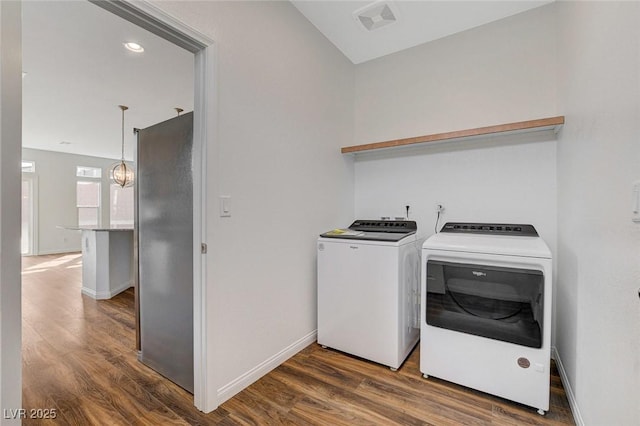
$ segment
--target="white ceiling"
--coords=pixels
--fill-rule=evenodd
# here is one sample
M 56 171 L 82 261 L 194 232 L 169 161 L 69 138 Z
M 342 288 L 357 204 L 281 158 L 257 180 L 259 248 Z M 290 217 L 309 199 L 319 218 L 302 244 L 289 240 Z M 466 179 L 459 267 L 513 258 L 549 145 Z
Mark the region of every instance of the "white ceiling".
M 86 1 L 24 1 L 23 6 L 23 71 L 27 73 L 23 78 L 23 147 L 111 158 L 121 158 L 121 104 L 129 106 L 125 114 L 125 157 L 132 160 L 135 141 L 132 127 L 143 128 L 176 116 L 175 106 L 190 112 L 193 108 L 193 54 L 174 45 Z M 126 50 L 122 44 L 127 41 L 136 41 L 145 47 L 144 53 L 137 55 Z
M 415 1 L 327 1 L 291 0 L 295 7 L 355 64 L 367 61 L 494 21 L 549 3 L 554 0 L 530 1 L 503 0 L 499 1 L 433 1 L 429 0 Z M 397 10 L 396 22 L 372 31 L 367 30 L 353 17 L 353 12 L 373 3 L 391 3 L 392 9 Z

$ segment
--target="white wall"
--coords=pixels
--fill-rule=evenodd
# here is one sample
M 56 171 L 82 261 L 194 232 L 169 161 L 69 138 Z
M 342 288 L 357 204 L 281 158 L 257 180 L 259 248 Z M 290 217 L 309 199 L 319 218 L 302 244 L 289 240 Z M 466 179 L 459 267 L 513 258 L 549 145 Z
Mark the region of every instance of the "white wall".
M 356 66 L 355 121 L 355 143 L 366 143 L 554 116 L 559 115 L 556 106 L 555 14 L 551 7 L 543 7 Z M 435 204 L 446 207 L 439 226 L 448 221 L 532 223 L 555 254 L 556 250 L 556 144 L 554 135 L 543 131 L 539 134 L 497 137 L 460 143 L 448 142 L 421 148 L 391 151 L 373 155 L 357 156 L 355 164 L 355 212 L 357 217 L 404 216 L 404 205 L 411 205 L 410 218 L 416 220 L 423 233 L 432 235 L 436 219 Z
M 101 218 L 103 227 L 109 227 L 109 166 L 118 160 L 23 148 L 21 159 L 35 162 L 34 184 L 37 188 L 37 198 L 34 208 L 37 212 L 36 254 L 45 254 L 81 251 L 81 232 L 58 228 L 58 226 L 77 226 L 78 220 L 76 202 L 76 183 L 79 179 L 76 175 L 76 166 L 86 166 L 102 168 L 102 178 L 96 181 L 101 181 Z M 82 178 L 82 180 L 93 181 L 94 179 Z
M 476 141 L 470 143 L 433 147 L 399 156 L 382 156 L 358 159 L 355 164 L 355 209 L 357 218 L 378 218 L 382 216 L 404 216 L 406 205 L 410 205 L 410 219 L 418 221 L 420 232 L 427 236 L 433 234 L 437 215 L 435 209 L 436 204 L 442 204 L 445 209 L 440 219 L 438 230 L 446 221 L 509 223 L 532 223 L 551 248 L 555 250 L 556 223 L 556 143 L 546 133 L 542 139 L 529 139 L 512 144 L 514 139 L 503 140 L 499 143 L 486 142 L 479 145 Z
M 155 5 L 216 41 L 217 51 L 217 127 L 214 144 L 209 146 L 207 241 L 209 248 L 207 259 L 207 278 L 209 333 L 207 337 L 214 384 L 223 400 L 260 375 L 282 352 L 289 354 L 315 339 L 316 319 L 316 288 L 315 243 L 318 234 L 353 218 L 353 179 L 351 161 L 341 156 L 339 148 L 352 142 L 353 99 L 353 65 L 288 2 L 174 2 L 158 1 Z M 231 218 L 218 218 L 218 195 L 231 195 Z
M 640 26 L 640 2 L 559 2 L 558 7 L 558 80 L 560 108 L 567 116 L 558 143 L 558 265 L 559 269 L 557 347 L 581 414 L 581 421 L 588 425 L 637 425 L 640 417 L 640 302 L 637 295 L 640 284 L 640 224 L 631 222 L 631 183 L 640 179 Z
M 546 6 L 527 12 L 356 66 L 355 117 L 355 144 L 361 144 L 547 117 L 556 115 L 555 58 L 555 23 L 553 11 Z
M 440 146 L 400 153 L 364 156 L 355 163 L 356 216 L 401 215 L 404 203 L 417 204 L 413 217 L 426 222 L 428 232 L 435 218 L 432 205 L 439 202 L 448 207 L 444 220 L 484 220 L 514 218 L 535 223 L 553 250 L 556 270 L 556 345 L 562 366 L 569 379 L 565 384 L 579 424 L 636 424 L 640 415 L 640 313 L 637 295 L 640 278 L 640 225 L 631 223 L 631 185 L 639 176 L 640 145 L 636 136 L 640 134 L 639 3 L 561 2 L 356 67 L 355 143 L 364 143 L 546 116 L 565 115 L 567 121 L 556 142 L 499 144 L 491 141 L 487 147 L 471 149 L 473 142 L 447 148 Z
M 17 2 L 0 2 L 0 343 L 0 411 L 21 408 L 21 310 L 20 247 L 20 170 L 21 120 L 21 4 Z M 20 419 L 6 419 L 4 415 L 0 419 L 1 425 L 20 424 Z

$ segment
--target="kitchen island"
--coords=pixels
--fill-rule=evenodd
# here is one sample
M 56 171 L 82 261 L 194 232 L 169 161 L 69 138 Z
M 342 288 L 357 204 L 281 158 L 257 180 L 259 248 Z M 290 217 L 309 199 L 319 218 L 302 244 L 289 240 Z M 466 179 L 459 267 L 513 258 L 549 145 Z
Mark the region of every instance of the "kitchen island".
M 82 293 L 94 299 L 109 299 L 134 285 L 134 271 L 133 228 L 102 228 L 68 227 L 64 229 L 77 230 L 82 231 Z

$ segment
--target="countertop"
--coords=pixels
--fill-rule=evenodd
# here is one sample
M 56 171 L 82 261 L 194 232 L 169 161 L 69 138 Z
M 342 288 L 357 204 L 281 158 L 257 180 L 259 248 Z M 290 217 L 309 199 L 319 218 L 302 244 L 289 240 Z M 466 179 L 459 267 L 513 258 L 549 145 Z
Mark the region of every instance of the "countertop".
M 57 226 L 57 228 L 65 229 L 69 230 L 92 231 L 132 231 L 135 230 L 131 227 L 112 227 L 108 228 L 94 227 L 69 226 Z

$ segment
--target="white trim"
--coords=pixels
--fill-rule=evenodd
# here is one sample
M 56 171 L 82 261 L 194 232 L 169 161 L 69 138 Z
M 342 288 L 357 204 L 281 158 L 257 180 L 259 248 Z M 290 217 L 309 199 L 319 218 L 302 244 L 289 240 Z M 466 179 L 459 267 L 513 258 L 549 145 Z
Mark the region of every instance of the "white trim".
M 20 238 L 21 173 L 18 165 L 21 159 L 22 119 L 22 85 L 21 81 L 22 63 L 22 30 L 21 11 L 22 5 L 20 1 L 0 1 L 0 145 L 0 234 L 0 403 L 3 409 L 17 409 L 23 406 L 22 391 L 21 332 L 22 317 L 21 310 Z M 1 425 L 19 425 L 22 421 L 18 418 L 8 419 L 3 416 L 0 420 Z
M 105 1 L 89 0 L 95 4 L 173 43 L 190 51 L 195 54 L 194 69 L 194 133 L 193 148 L 194 158 L 200 160 L 193 163 L 193 251 L 194 255 L 193 274 L 194 317 L 193 321 L 194 335 L 194 404 L 200 411 L 209 412 L 218 407 L 217 394 L 208 390 L 214 382 L 211 377 L 213 369 L 208 368 L 208 342 L 206 259 L 201 252 L 201 244 L 206 242 L 206 175 L 207 165 L 206 146 L 214 142 L 215 131 L 207 131 L 215 122 L 215 45 L 213 40 L 161 10 L 146 0 L 111 0 Z
M 30 230 L 29 241 L 29 253 L 23 253 L 22 256 L 33 256 L 39 253 L 38 248 L 38 213 L 39 209 L 38 200 L 38 175 L 31 172 L 22 172 L 22 180 L 25 180 L 29 182 L 31 192 L 30 215 L 29 232 Z
M 129 282 L 120 287 L 110 291 L 102 292 L 97 292 L 91 289 L 84 287 L 81 288 L 81 293 L 87 296 L 97 300 L 101 300 L 110 299 L 120 293 L 132 287 L 133 287 L 133 283 Z
M 199 409 L 205 412 L 210 412 L 218 407 L 217 395 L 207 390 L 215 388 L 210 376 L 214 372 L 208 368 L 207 353 L 208 348 L 207 329 L 208 318 L 207 311 L 207 286 L 206 282 L 207 270 L 207 264 L 206 253 L 202 253 L 202 244 L 207 244 L 207 200 L 206 196 L 207 186 L 207 147 L 216 132 L 207 133 L 209 128 L 213 129 L 217 128 L 214 121 L 216 116 L 214 84 L 215 80 L 216 46 L 212 45 L 195 53 L 194 110 L 193 181 L 193 196 L 194 282 L 194 378 L 194 405 Z
M 576 398 L 567 374 L 562 362 L 559 354 L 556 347 L 552 345 L 551 350 L 551 357 L 555 360 L 558 370 L 560 374 L 561 381 L 566 393 L 567 397 L 575 422 L 577 426 L 584 426 L 585 424 L 580 412 Z
M 34 198 L 32 204 L 32 222 L 33 220 L 32 229 L 32 241 L 31 254 L 35 254 L 39 253 L 39 206 L 39 176 L 35 174 L 32 181 L 33 187 L 32 189 Z
M 317 330 L 315 330 L 290 345 L 232 381 L 218 389 L 218 399 L 220 404 L 231 398 L 238 393 L 280 365 L 303 349 L 316 341 L 317 335 Z
M 157 7 L 148 0 L 88 0 L 92 3 L 115 14 L 139 27 L 143 28 L 168 41 L 193 53 L 195 53 L 213 44 L 214 41 L 199 31 L 168 14 L 161 9 Z

